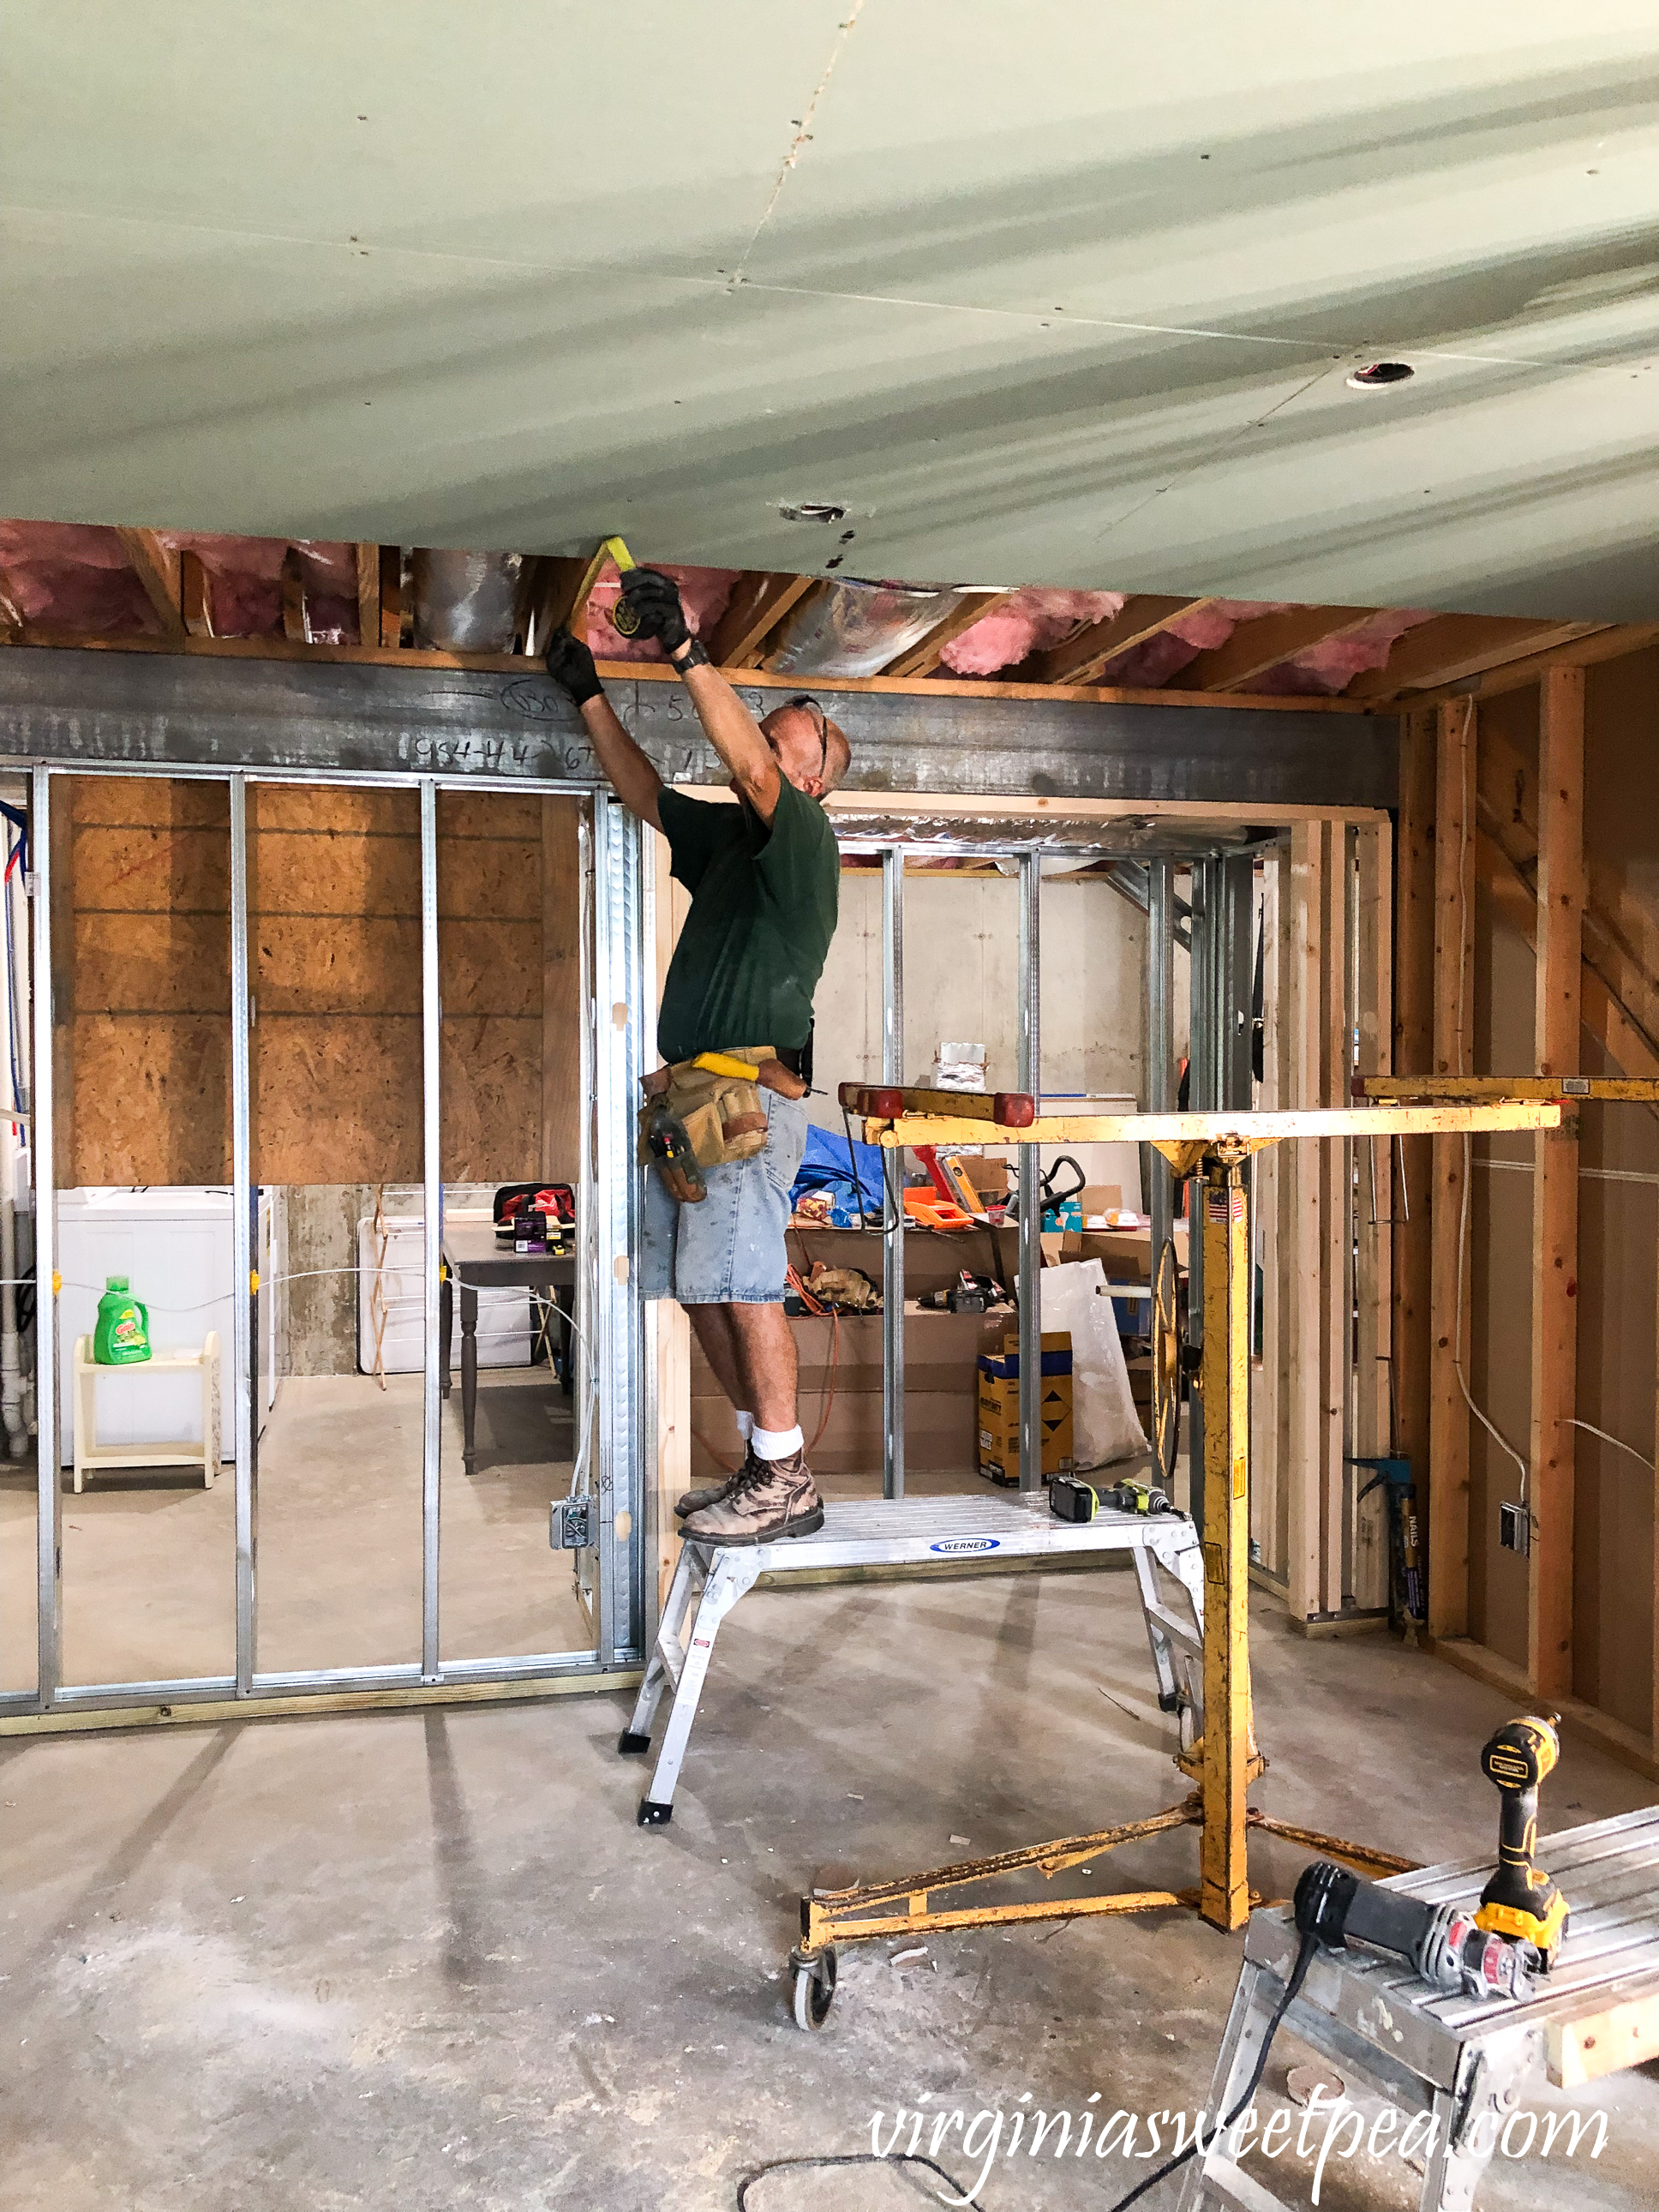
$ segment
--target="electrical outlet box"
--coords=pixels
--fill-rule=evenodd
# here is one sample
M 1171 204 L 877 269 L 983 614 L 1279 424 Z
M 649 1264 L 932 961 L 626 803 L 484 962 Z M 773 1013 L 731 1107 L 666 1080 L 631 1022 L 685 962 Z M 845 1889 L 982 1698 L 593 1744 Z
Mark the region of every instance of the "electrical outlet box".
M 1531 1520 L 1528 1508 L 1516 1503 L 1504 1502 L 1499 1504 L 1499 1538 L 1501 1547 L 1523 1557 L 1528 1555 L 1530 1549 Z
M 550 1540 L 552 1549 L 580 1550 L 591 1548 L 595 1541 L 592 1497 L 582 1494 L 551 1501 Z

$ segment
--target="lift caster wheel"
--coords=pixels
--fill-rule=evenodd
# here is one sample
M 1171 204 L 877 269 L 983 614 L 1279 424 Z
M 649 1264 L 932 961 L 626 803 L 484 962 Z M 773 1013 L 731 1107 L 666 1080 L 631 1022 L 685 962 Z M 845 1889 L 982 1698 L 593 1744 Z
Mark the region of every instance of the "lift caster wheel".
M 793 2014 L 797 2027 L 807 2032 L 821 2028 L 826 2022 L 835 1995 L 837 1976 L 836 1953 L 831 1945 L 813 1956 L 806 1956 L 796 1948 L 790 1953 Z

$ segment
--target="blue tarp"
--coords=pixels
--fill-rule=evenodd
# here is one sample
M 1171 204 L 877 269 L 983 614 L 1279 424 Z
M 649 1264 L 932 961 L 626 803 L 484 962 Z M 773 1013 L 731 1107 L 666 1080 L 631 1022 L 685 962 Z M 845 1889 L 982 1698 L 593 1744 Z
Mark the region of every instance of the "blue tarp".
M 879 1218 L 883 1206 L 881 1148 L 856 1143 L 850 1149 L 847 1139 L 816 1127 L 809 1127 L 800 1168 L 792 1188 L 792 1205 L 808 1194 L 828 1190 L 837 1210 L 856 1219 L 859 1212 L 859 1190 L 862 1188 L 864 1212 Z

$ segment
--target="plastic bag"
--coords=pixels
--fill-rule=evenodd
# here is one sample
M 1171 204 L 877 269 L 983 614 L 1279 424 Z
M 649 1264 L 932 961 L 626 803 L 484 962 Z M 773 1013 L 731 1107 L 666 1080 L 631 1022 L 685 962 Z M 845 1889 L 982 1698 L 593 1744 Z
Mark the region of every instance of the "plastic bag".
M 1102 1261 L 1097 1258 L 1043 1269 L 1039 1278 L 1042 1329 L 1070 1331 L 1073 1350 L 1073 1381 L 1075 1465 L 1081 1471 L 1146 1453 L 1150 1446 L 1135 1409 L 1113 1301 L 1103 1294 L 1107 1279 Z

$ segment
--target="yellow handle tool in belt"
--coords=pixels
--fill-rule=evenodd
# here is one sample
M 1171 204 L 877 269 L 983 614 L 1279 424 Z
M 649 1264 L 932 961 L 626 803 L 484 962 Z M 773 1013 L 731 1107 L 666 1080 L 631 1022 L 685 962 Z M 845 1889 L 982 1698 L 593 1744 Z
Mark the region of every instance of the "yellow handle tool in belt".
M 757 1065 L 717 1051 L 708 1051 L 696 1055 L 690 1064 L 703 1071 L 753 1083 L 757 1079 Z

